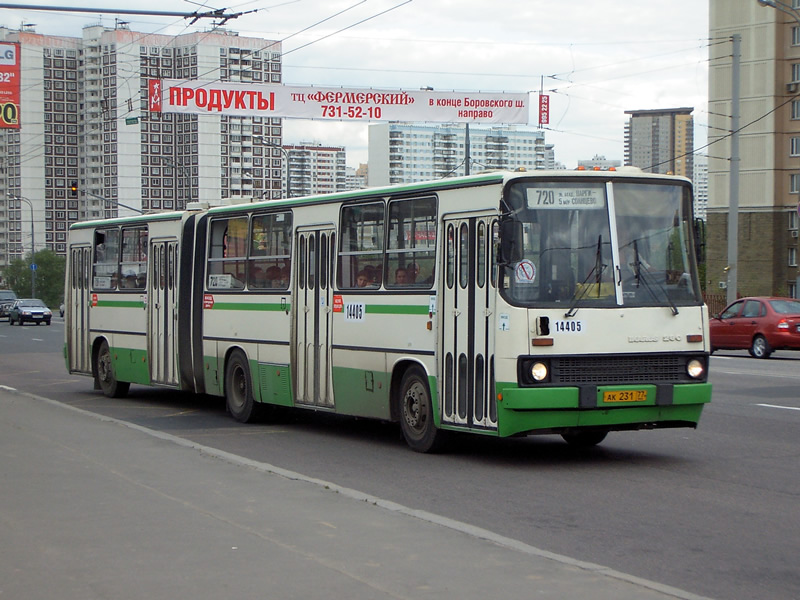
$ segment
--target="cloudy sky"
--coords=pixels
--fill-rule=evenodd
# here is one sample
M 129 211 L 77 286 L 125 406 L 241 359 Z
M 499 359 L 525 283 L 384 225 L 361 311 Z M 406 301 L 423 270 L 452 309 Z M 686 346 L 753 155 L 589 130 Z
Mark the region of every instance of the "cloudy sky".
M 118 0 L 48 0 L 47 6 L 111 8 L 123 5 L 140 10 L 187 12 L 219 9 L 245 13 L 224 26 L 242 35 L 282 40 L 284 79 L 286 85 L 312 85 L 415 90 L 426 86 L 438 90 L 531 92 L 531 105 L 535 107 L 540 88 L 550 95 L 550 124 L 546 128 L 546 142 L 555 144 L 556 158 L 569 168 L 597 154 L 623 160 L 624 110 L 694 107 L 696 147 L 704 144 L 707 135 L 708 33 L 708 0 L 677 0 L 656 3 L 639 0 L 340 0 L 207 1 L 151 0 L 123 3 Z M 346 145 L 351 167 L 367 161 L 367 125 L 286 119 L 284 143 L 311 141 Z M 34 23 L 37 33 L 80 37 L 82 27 L 91 24 L 115 25 L 115 14 L 43 12 L 14 8 L 0 10 L 0 24 L 16 30 L 23 23 Z M 204 18 L 193 25 L 180 17 L 121 15 L 132 30 L 172 35 L 211 29 L 212 21 Z M 536 127 L 537 114 L 531 111 L 531 126 Z M 20 6 L 41 4 L 37 2 L 13 2 Z

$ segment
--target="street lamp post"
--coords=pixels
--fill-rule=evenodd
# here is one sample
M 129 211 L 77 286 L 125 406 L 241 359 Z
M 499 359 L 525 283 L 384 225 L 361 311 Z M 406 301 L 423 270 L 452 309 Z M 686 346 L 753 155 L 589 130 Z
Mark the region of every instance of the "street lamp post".
M 267 141 L 263 136 L 257 135 L 253 135 L 252 138 L 261 140 L 262 145 L 279 149 L 283 153 L 286 166 L 286 198 L 291 198 L 291 179 L 290 172 L 289 155 L 285 148 L 279 145 Z
M 146 214 L 143 210 L 122 203 L 116 200 L 112 199 L 108 199 L 104 197 L 93 193 L 86 190 L 86 194 L 93 197 L 97 199 L 103 200 L 106 202 L 112 202 L 118 206 L 140 214 Z
M 33 203 L 29 199 L 10 193 L 7 195 L 11 198 L 27 203 L 30 209 L 31 215 L 31 298 L 36 298 L 36 274 L 35 251 L 35 228 Z
M 800 24 L 800 11 L 791 5 L 781 1 L 782 0 L 757 0 L 760 5 L 774 8 L 791 16 Z

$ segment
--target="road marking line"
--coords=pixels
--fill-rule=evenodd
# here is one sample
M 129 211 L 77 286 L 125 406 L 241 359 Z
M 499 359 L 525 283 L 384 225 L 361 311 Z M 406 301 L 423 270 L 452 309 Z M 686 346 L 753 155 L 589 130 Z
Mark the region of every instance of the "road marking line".
M 800 411 L 800 407 L 792 407 L 776 405 L 766 404 L 756 404 L 756 406 L 781 409 L 792 410 Z

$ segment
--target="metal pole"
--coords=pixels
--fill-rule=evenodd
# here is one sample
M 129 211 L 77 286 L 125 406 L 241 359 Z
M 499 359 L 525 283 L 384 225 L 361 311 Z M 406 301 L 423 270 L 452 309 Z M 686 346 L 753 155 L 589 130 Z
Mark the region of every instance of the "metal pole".
M 265 137 L 258 135 L 253 135 L 252 138 L 257 138 L 261 140 L 262 145 L 279 149 L 283 153 L 286 166 L 286 198 L 291 198 L 291 186 L 290 163 L 288 151 L 280 145 L 265 141 Z
M 469 123 L 465 123 L 465 175 L 471 175 L 470 167 L 471 157 L 470 138 Z
M 13 194 L 9 194 L 9 197 L 27 203 L 30 209 L 31 217 L 31 298 L 36 298 L 36 273 L 35 266 L 36 268 L 35 257 L 35 233 L 34 210 L 33 204 L 29 199 L 19 196 Z
M 731 79 L 732 89 L 731 112 L 731 139 L 729 188 L 728 241 L 727 250 L 728 256 L 727 275 L 728 273 L 726 298 L 728 305 L 736 300 L 738 287 L 738 244 L 739 190 L 739 169 L 740 165 L 739 148 L 740 85 L 740 52 L 741 34 L 733 34 L 732 64 Z

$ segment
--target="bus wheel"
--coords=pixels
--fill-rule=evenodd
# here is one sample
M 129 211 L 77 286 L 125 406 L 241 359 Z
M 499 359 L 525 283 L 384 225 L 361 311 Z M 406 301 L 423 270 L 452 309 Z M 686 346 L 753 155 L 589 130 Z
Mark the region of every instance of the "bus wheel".
M 435 427 L 432 402 L 427 380 L 423 371 L 418 367 L 412 367 L 405 374 L 401 383 L 399 399 L 399 414 L 401 427 L 404 438 L 411 449 L 418 452 L 435 452 L 442 448 L 444 440 L 444 432 Z
M 103 341 L 97 354 L 95 367 L 96 379 L 105 396 L 112 398 L 118 398 L 123 397 L 127 394 L 130 384 L 127 382 L 120 382 L 116 379 L 113 368 L 109 347 L 107 342 Z
M 562 434 L 562 437 L 570 446 L 586 448 L 594 446 L 602 442 L 606 438 L 608 431 L 579 431 Z
M 225 372 L 225 393 L 227 409 L 234 419 L 242 423 L 250 422 L 256 418 L 257 409 L 253 394 L 252 385 L 247 358 L 241 350 L 236 350 L 230 355 Z

